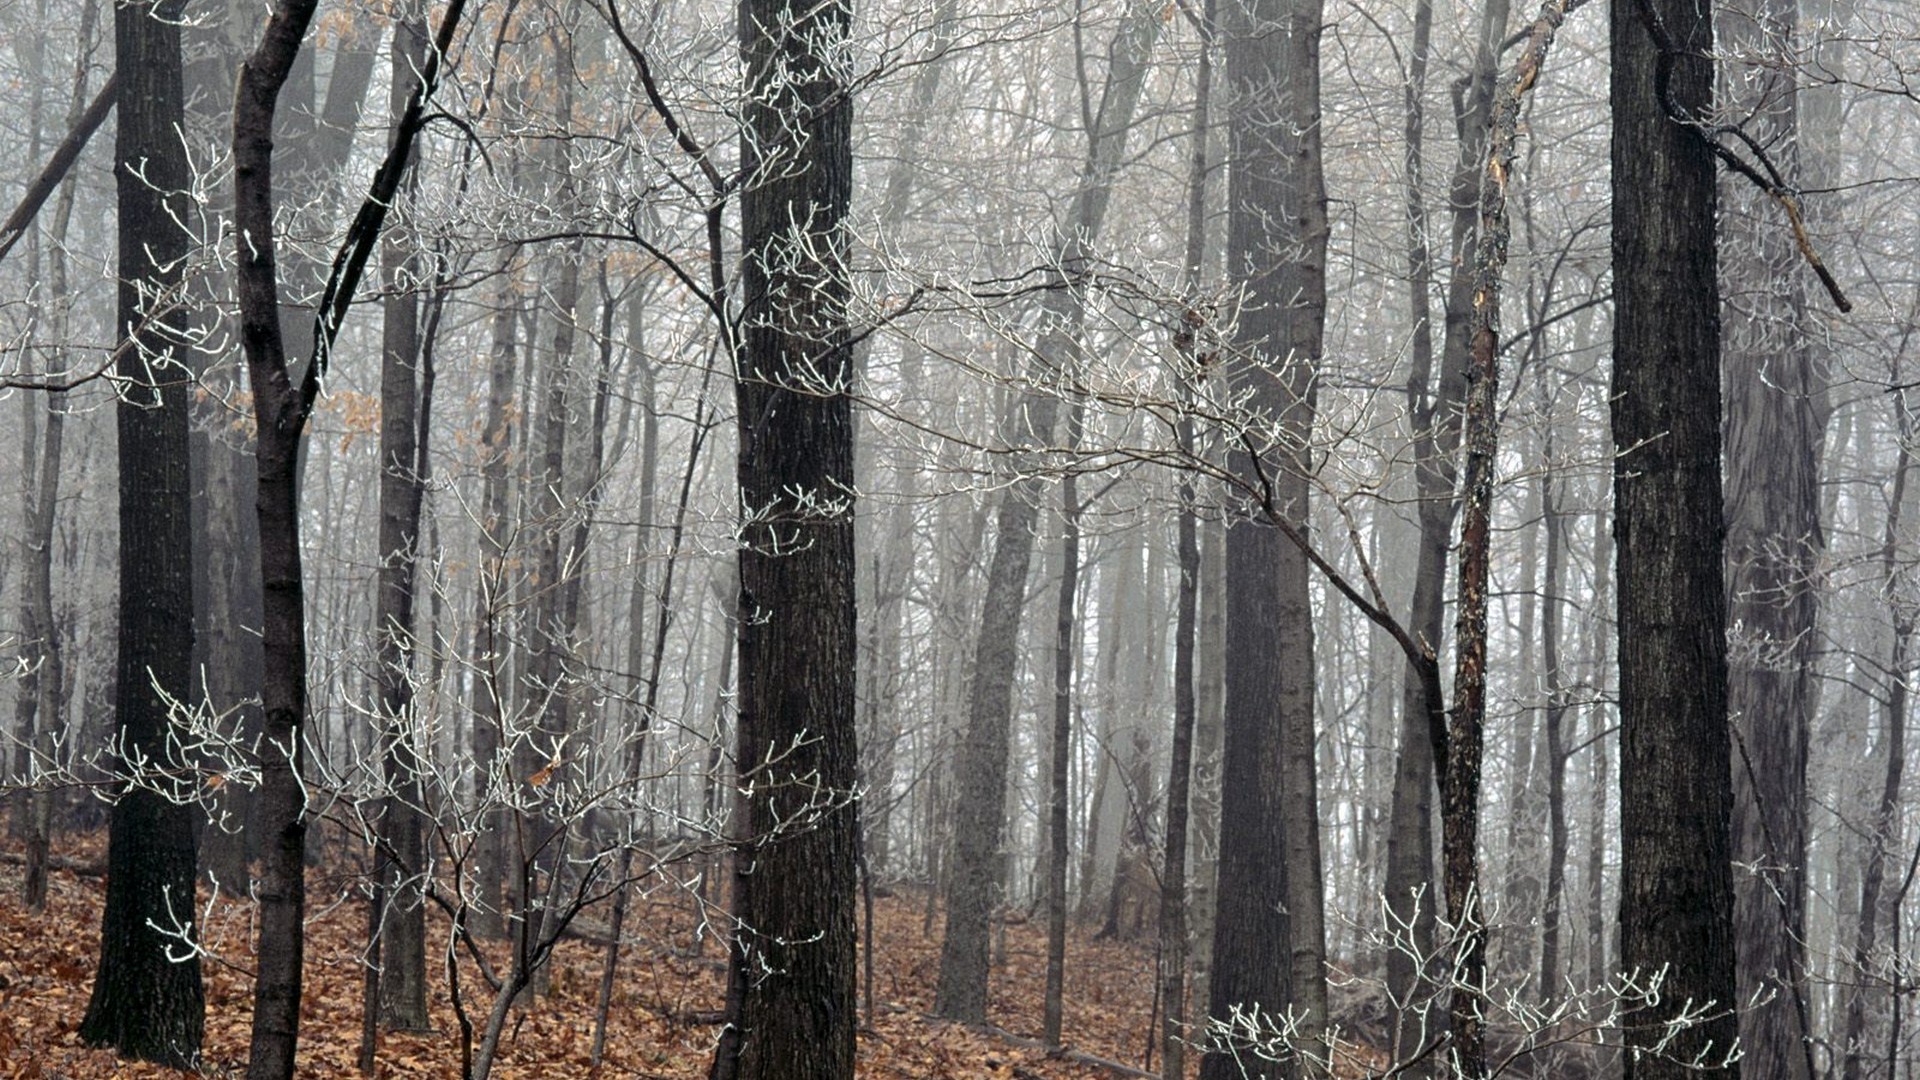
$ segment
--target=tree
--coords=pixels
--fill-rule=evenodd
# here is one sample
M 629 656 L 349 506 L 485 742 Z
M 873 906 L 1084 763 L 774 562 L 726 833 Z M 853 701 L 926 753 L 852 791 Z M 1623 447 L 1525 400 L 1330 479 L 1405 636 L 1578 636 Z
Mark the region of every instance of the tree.
M 376 617 L 383 777 L 387 791 L 380 814 L 375 909 L 379 912 L 377 962 L 380 1019 L 389 1027 L 406 1030 L 426 1029 L 425 901 L 421 882 L 428 866 L 424 832 L 421 745 L 415 722 L 415 584 L 426 467 L 424 416 L 428 415 L 430 383 L 423 389 L 420 301 L 415 294 L 422 267 L 409 235 L 396 228 L 381 245 L 382 271 L 389 294 L 383 302 L 379 505 L 380 553 Z M 394 119 L 402 119 L 429 47 L 425 17 L 409 12 L 398 21 L 392 53 L 388 105 Z
M 190 180 L 185 146 L 180 27 L 184 3 L 162 0 L 114 6 L 118 117 L 115 158 L 119 251 L 116 368 L 125 385 L 116 408 L 119 474 L 119 622 L 115 701 L 116 753 L 130 777 L 113 808 L 109 838 L 109 889 L 102 921 L 100 964 L 79 1034 L 91 1045 L 112 1046 L 124 1055 L 186 1069 L 197 1063 L 202 1038 L 204 995 L 197 952 L 176 960 L 169 948 L 179 944 L 155 929 L 191 925 L 195 898 L 196 848 L 190 806 L 163 796 L 152 773 L 182 766 L 169 742 L 169 701 L 188 699 L 193 642 L 192 541 L 189 524 L 187 347 L 179 294 L 191 240 L 180 224 Z
M 1229 527 L 1225 557 L 1228 582 L 1226 686 L 1218 897 L 1209 1016 L 1217 1023 L 1237 1010 L 1295 1014 L 1306 1037 L 1299 1048 L 1312 1054 L 1327 1016 L 1320 833 L 1316 805 L 1314 629 L 1309 600 L 1308 554 L 1262 516 L 1248 516 Z M 1252 411 L 1253 420 L 1241 433 L 1229 467 L 1245 490 L 1270 492 L 1266 509 L 1305 527 L 1308 505 L 1308 458 L 1325 316 L 1328 226 L 1321 154 L 1319 44 L 1323 15 L 1320 0 L 1241 0 L 1222 9 L 1231 166 L 1228 189 L 1227 275 L 1242 291 L 1229 377 Z M 1229 1080 L 1240 1068 L 1228 1053 L 1211 1053 L 1201 1065 L 1205 1080 Z
M 257 47 L 242 67 L 235 98 L 233 132 L 235 227 L 240 332 L 252 389 L 262 588 L 264 599 L 260 817 L 264 830 L 258 951 L 248 1080 L 288 1080 L 293 1074 L 300 1020 L 305 906 L 304 859 L 308 812 L 301 772 L 308 719 L 306 616 L 301 561 L 298 485 L 301 440 L 318 398 L 331 350 L 404 175 L 446 52 L 464 9 L 463 0 L 450 3 L 396 125 L 387 153 L 354 217 L 321 294 L 313 325 L 312 352 L 295 380 L 281 326 L 273 179 L 273 134 L 279 94 L 294 66 L 318 0 L 285 0 L 274 7 Z
M 1720 355 L 1713 151 L 1693 127 L 1711 107 L 1713 27 L 1705 9 L 1689 0 L 1638 0 L 1614 5 L 1611 13 L 1615 306 L 1612 400 L 1620 680 L 1622 869 L 1620 912 L 1623 967 L 1637 980 L 1660 980 L 1659 997 L 1639 1002 L 1625 1020 L 1628 1080 L 1662 1077 L 1737 1077 L 1729 740 L 1722 552 Z
M 1744 1065 L 1753 1075 L 1808 1080 L 1814 1073 L 1805 991 L 1808 741 L 1815 701 L 1816 575 L 1824 544 L 1819 514 L 1820 451 L 1827 409 L 1820 348 L 1806 335 L 1807 305 L 1791 234 L 1775 221 L 1770 200 L 1738 176 L 1725 174 L 1719 232 L 1724 334 L 1726 567 L 1731 654 L 1728 710 L 1735 719 L 1733 838 L 1736 875 L 1737 986 L 1743 1008 L 1740 1021 Z M 1791 174 L 1801 172 L 1796 71 L 1781 60 L 1796 40 L 1794 0 L 1745 0 L 1723 6 L 1717 19 L 1725 52 L 1720 78 L 1731 110 Z
M 958 787 L 952 871 L 948 881 L 946 926 L 935 1009 L 936 1015 L 978 1024 L 986 1020 L 989 974 L 988 932 L 996 896 L 1014 685 L 1018 663 L 1018 640 L 1044 476 L 1031 471 L 999 497 L 994 543 L 967 697 L 968 729 L 954 773 Z M 1041 303 L 1041 327 L 1030 379 L 1041 388 L 1024 393 L 1003 421 L 1001 433 L 1010 447 L 1045 445 L 1054 438 L 1060 394 L 1070 392 L 1089 272 L 1145 81 L 1147 62 L 1160 26 L 1160 8 L 1150 3 L 1132 2 L 1116 34 L 1107 86 L 1091 116 L 1086 156 L 1065 224 L 1053 240 Z
M 858 844 L 853 517 L 852 344 L 848 328 L 847 217 L 852 190 L 851 89 L 841 62 L 853 12 L 846 0 L 804 5 L 788 0 L 747 0 L 738 25 L 746 91 L 741 141 L 741 329 L 735 352 L 739 441 L 737 473 L 741 519 L 739 648 L 741 675 L 736 760 L 741 798 L 725 1027 L 711 1067 L 712 1080 L 845 1080 L 853 1075 L 855 1040 L 855 857 Z

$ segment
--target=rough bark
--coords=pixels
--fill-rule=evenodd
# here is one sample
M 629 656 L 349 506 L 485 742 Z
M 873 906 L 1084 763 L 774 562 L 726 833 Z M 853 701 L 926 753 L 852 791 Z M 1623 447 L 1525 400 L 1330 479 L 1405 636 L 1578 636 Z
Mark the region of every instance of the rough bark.
M 1234 434 L 1229 467 L 1240 483 L 1263 494 L 1260 507 L 1233 523 L 1227 533 L 1226 682 L 1218 895 L 1209 1015 L 1216 1023 L 1237 1009 L 1300 1017 L 1296 1055 L 1322 1056 L 1327 1009 L 1322 884 L 1314 743 L 1314 637 L 1307 553 L 1284 537 L 1277 518 L 1304 534 L 1308 517 L 1308 455 L 1326 305 L 1325 261 L 1328 227 L 1321 153 L 1319 45 L 1323 16 L 1320 0 L 1242 0 L 1223 9 L 1221 27 L 1230 104 L 1227 271 L 1243 295 L 1227 376 L 1253 412 L 1255 421 Z M 1205 1057 L 1202 1077 L 1223 1080 L 1240 1072 L 1230 1052 Z M 1295 1075 L 1307 1068 L 1297 1057 L 1285 1067 Z
M 1725 537 L 1720 484 L 1720 344 L 1714 228 L 1716 200 L 1714 158 L 1702 139 L 1678 121 L 1703 119 L 1713 100 L 1712 27 L 1705 9 L 1691 0 L 1634 0 L 1611 10 L 1612 186 L 1615 320 L 1612 404 L 1620 678 L 1622 859 L 1621 918 L 1622 966 L 1642 981 L 1661 977 L 1660 995 L 1631 1003 L 1624 1025 L 1627 1079 L 1735 1077 L 1735 1005 L 1730 769 L 1722 547 Z
M 119 220 L 117 334 L 131 339 L 115 363 L 125 384 L 116 410 L 119 472 L 119 624 L 114 723 L 122 762 L 167 762 L 168 696 L 188 700 L 193 639 L 187 382 L 180 310 L 181 267 L 191 241 L 177 223 L 190 179 L 180 131 L 184 121 L 180 2 L 118 4 L 114 9 L 116 67 L 119 71 L 115 173 Z M 172 926 L 192 920 L 196 853 L 190 810 L 136 783 L 123 790 L 112 811 L 100 962 L 79 1034 L 91 1045 L 113 1047 L 125 1056 L 185 1068 L 198 1063 L 205 1003 L 198 955 L 177 964 L 168 955 L 169 941 L 149 925 Z
M 853 13 L 845 1 L 800 7 L 791 0 L 747 0 L 740 11 L 741 52 L 747 87 L 742 148 L 742 338 L 736 346 L 741 524 L 739 641 L 741 676 L 736 756 L 742 793 L 725 1026 L 711 1068 L 713 1080 L 851 1080 L 856 1029 L 855 856 L 858 843 L 853 518 L 852 350 L 847 322 L 846 220 L 852 187 L 851 92 L 836 73 Z

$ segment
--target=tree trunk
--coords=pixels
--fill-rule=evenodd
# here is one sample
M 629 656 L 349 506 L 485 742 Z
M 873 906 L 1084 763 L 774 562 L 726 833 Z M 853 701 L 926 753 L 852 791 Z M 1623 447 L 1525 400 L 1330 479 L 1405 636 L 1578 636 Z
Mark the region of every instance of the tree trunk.
M 190 177 L 181 132 L 184 122 L 179 2 L 114 7 L 116 69 L 120 72 L 115 173 L 119 220 L 119 286 L 115 333 L 132 337 L 116 362 L 124 384 L 117 410 L 119 478 L 119 638 L 114 721 L 125 759 L 136 753 L 149 761 L 167 761 L 168 695 L 184 701 L 191 694 L 192 606 L 187 372 L 180 310 L 181 270 L 192 241 L 179 224 Z M 198 1063 L 203 1026 L 204 999 L 198 955 L 178 964 L 168 956 L 170 941 L 151 927 L 183 925 L 194 918 L 196 851 L 189 806 L 175 803 L 136 782 L 124 789 L 113 808 L 110 827 L 108 892 L 102 921 L 100 960 L 80 1035 L 90 1045 L 113 1047 L 124 1056 L 186 1069 Z
M 1174 1080 L 1186 1078 L 1185 1050 L 1196 1034 L 1190 1027 L 1186 979 L 1192 948 L 1188 892 L 1190 832 L 1197 718 L 1196 651 L 1199 645 L 1199 604 L 1203 570 L 1196 489 L 1191 474 L 1182 474 L 1177 486 L 1177 586 L 1175 620 L 1173 694 L 1174 729 L 1171 746 L 1161 884 L 1160 975 L 1162 1074 Z M 1194 303 L 1178 313 L 1174 335 L 1176 375 L 1190 397 L 1206 377 L 1208 364 L 1201 362 L 1200 332 L 1205 322 L 1196 307 L 1205 273 L 1208 149 L 1211 116 L 1213 26 L 1217 0 L 1205 0 L 1199 16 L 1199 43 L 1188 188 L 1185 261 L 1186 289 Z M 1191 458 L 1198 453 L 1194 419 L 1184 413 L 1176 423 L 1176 440 L 1183 456 Z
M 379 506 L 379 560 L 376 624 L 384 793 L 379 823 L 376 885 L 383 898 L 378 967 L 380 1021 L 391 1030 L 427 1029 L 424 876 L 427 872 L 422 772 L 430 751 L 423 726 L 415 723 L 415 581 L 424 481 L 419 472 L 425 435 L 420 420 L 425 408 L 418 385 L 422 347 L 416 286 L 422 271 L 411 237 L 395 229 L 383 243 L 382 258 L 387 296 L 383 302 Z M 396 28 L 389 94 L 390 113 L 397 120 L 402 115 L 430 44 L 424 17 L 416 13 L 403 18 Z M 402 197 L 411 200 L 411 183 Z
M 1682 123 L 1707 117 L 1712 104 L 1712 26 L 1706 9 L 1692 0 L 1642 0 L 1614 5 L 1611 14 L 1612 185 L 1615 322 L 1612 398 L 1620 667 L 1622 864 L 1621 915 L 1622 965 L 1643 983 L 1664 972 L 1658 997 L 1631 1001 L 1624 1025 L 1627 1079 L 1737 1077 L 1731 823 L 1731 803 L 1720 474 L 1719 320 L 1714 240 L 1715 162 L 1702 136 Z
M 959 793 L 954 822 L 955 840 L 947 896 L 947 921 L 934 1013 L 973 1024 L 986 1022 L 989 969 L 988 925 L 996 902 L 995 868 L 999 863 L 1018 638 L 1044 477 L 1029 474 L 1002 493 L 968 698 L 968 729 L 955 770 Z M 1085 169 L 1046 273 L 1050 288 L 1043 293 L 1040 338 L 1032 379 L 1044 388 L 1025 394 L 1002 426 L 1005 442 L 1014 447 L 1050 442 L 1056 425 L 1058 395 L 1043 385 L 1064 380 L 1078 346 L 1071 336 L 1075 309 L 1084 304 L 1084 275 L 1093 243 L 1100 234 L 1145 78 L 1147 61 L 1160 25 L 1160 6 L 1134 0 L 1118 29 L 1102 112 L 1095 117 Z
M 1915 617 L 1896 592 L 1903 569 L 1899 547 L 1911 481 L 1913 424 L 1904 389 L 1896 397 L 1900 451 L 1897 456 L 1880 558 L 1884 591 L 1891 608 L 1892 630 L 1883 691 L 1876 696 L 1881 705 L 1882 725 L 1878 741 L 1885 757 L 1881 788 L 1874 811 L 1859 892 L 1859 911 L 1850 955 L 1852 988 L 1847 992 L 1842 1044 L 1841 1080 L 1858 1080 L 1870 1065 L 1872 1049 L 1868 1039 L 1869 998 L 1883 992 L 1874 971 L 1881 919 L 1891 915 L 1897 933 L 1897 905 L 1887 903 L 1886 881 L 1891 853 L 1899 842 L 1901 789 L 1903 784 Z M 1900 984 L 1887 987 L 1889 1016 L 1898 1012 Z
M 308 726 L 305 620 L 298 499 L 299 451 L 334 341 L 406 171 L 426 103 L 464 7 L 464 0 L 451 0 L 368 193 L 356 212 L 320 299 L 313 327 L 313 350 L 296 384 L 282 333 L 273 192 L 273 134 L 279 94 L 297 60 L 316 0 L 285 0 L 273 10 L 257 47 L 243 66 L 235 96 L 233 131 L 236 267 L 240 330 L 253 396 L 262 589 L 265 602 L 263 625 L 263 736 L 258 749 L 260 826 L 265 833 L 262 872 L 256 891 L 260 907 L 249 1080 L 290 1080 L 294 1069 L 301 1004 L 305 888 L 303 858 L 307 828 L 305 789 L 299 776 Z
M 1419 1080 L 1432 1071 L 1425 1059 L 1415 1060 L 1436 1032 L 1434 972 L 1422 970 L 1421 958 L 1433 956 L 1439 900 L 1434 880 L 1435 716 L 1445 703 L 1433 700 L 1444 630 L 1444 607 L 1452 527 L 1458 504 L 1456 491 L 1462 414 L 1467 391 L 1467 326 L 1472 302 L 1466 275 L 1495 74 L 1495 42 L 1508 21 L 1508 0 L 1490 0 L 1482 10 L 1473 69 L 1456 123 L 1461 142 L 1451 183 L 1450 266 L 1455 268 L 1444 311 L 1445 326 L 1438 386 L 1434 384 L 1435 349 L 1429 310 L 1434 274 L 1423 189 L 1424 87 L 1433 12 L 1429 1 L 1416 7 L 1414 47 L 1406 96 L 1409 298 L 1413 321 L 1413 361 L 1406 389 L 1415 442 L 1419 539 L 1407 627 L 1433 654 L 1430 668 L 1408 660 L 1403 683 L 1384 888 L 1394 942 L 1386 958 L 1388 993 L 1394 1004 L 1394 1060 L 1408 1062 L 1409 1080 Z
M 505 720 L 517 707 L 508 670 L 510 639 L 505 623 L 510 612 L 509 493 L 512 454 L 516 373 L 518 296 L 510 260 L 502 272 L 501 296 L 492 318 L 488 401 L 481 443 L 482 503 L 479 534 L 480 572 L 476 590 L 472 658 L 476 681 L 472 741 L 480 772 L 475 782 L 475 799 L 485 808 L 472 856 L 472 926 L 482 936 L 497 937 L 506 934 L 504 881 L 507 867 L 507 812 L 499 805 L 511 782 L 503 733 Z
M 846 223 L 852 185 L 851 90 L 837 75 L 852 13 L 845 1 L 799 7 L 790 0 L 746 0 L 741 11 L 741 51 L 747 88 L 742 146 L 742 338 L 736 346 L 742 546 L 740 550 L 740 685 L 737 748 L 743 809 L 735 856 L 734 939 L 728 967 L 727 1021 L 712 1063 L 712 1080 L 851 1080 L 856 1050 L 855 850 L 858 843 L 853 516 L 852 350 L 847 322 Z
M 1728 708 L 1734 718 L 1736 746 L 1732 763 L 1738 995 L 1745 1007 L 1739 1016 L 1744 1067 L 1754 1076 L 1809 1080 L 1814 1073 L 1805 1010 L 1805 889 L 1808 739 L 1815 696 L 1813 681 L 1817 605 L 1814 584 L 1824 547 L 1819 515 L 1819 477 L 1825 376 L 1804 333 L 1806 307 L 1792 235 L 1777 219 L 1774 201 L 1731 175 L 1722 190 L 1720 233 L 1724 325 L 1726 573 L 1731 634 Z M 1798 174 L 1797 94 L 1791 64 L 1775 65 L 1793 47 L 1795 0 L 1740 0 L 1722 7 L 1719 24 L 1726 50 L 1721 80 L 1731 107 L 1789 175 Z
M 1321 158 L 1319 45 L 1323 16 L 1320 0 L 1243 0 L 1229 5 L 1221 21 L 1230 106 L 1227 265 L 1244 295 L 1234 343 L 1240 356 L 1227 373 L 1237 392 L 1247 393 L 1252 423 L 1229 438 L 1241 444 L 1228 465 L 1240 484 L 1270 493 L 1227 533 L 1226 684 L 1218 894 L 1209 1016 L 1217 1024 L 1236 1009 L 1296 1015 L 1300 1024 L 1285 1071 L 1297 1076 L 1323 1055 L 1327 1009 L 1322 884 L 1314 743 L 1314 639 L 1306 555 L 1267 518 L 1285 519 L 1304 532 L 1308 519 L 1306 446 L 1311 432 L 1325 311 L 1326 200 Z M 1216 1051 L 1203 1060 L 1202 1077 L 1224 1080 L 1240 1072 L 1232 1054 Z
M 1043 1011 L 1043 1040 L 1050 1046 L 1062 1046 L 1068 896 L 1069 820 L 1069 768 L 1072 749 L 1073 680 L 1076 643 L 1074 632 L 1080 563 L 1080 512 L 1076 474 L 1069 472 L 1061 484 L 1063 520 L 1061 543 L 1061 574 L 1055 622 L 1053 705 L 1048 801 L 1047 961 Z M 1069 446 L 1078 445 L 1083 409 L 1077 401 L 1069 417 Z

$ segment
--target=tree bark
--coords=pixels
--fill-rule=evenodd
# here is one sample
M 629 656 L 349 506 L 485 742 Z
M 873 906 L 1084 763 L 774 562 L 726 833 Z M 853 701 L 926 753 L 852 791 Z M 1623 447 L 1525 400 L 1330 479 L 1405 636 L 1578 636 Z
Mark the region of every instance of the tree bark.
M 1859 907 L 1850 954 L 1853 985 L 1845 995 L 1841 1080 L 1858 1080 L 1871 1066 L 1872 1046 L 1868 1043 L 1869 998 L 1883 992 L 1873 972 L 1882 919 L 1890 914 L 1897 934 L 1897 905 L 1889 904 L 1886 888 L 1890 857 L 1899 840 L 1901 791 L 1904 775 L 1915 616 L 1896 591 L 1903 568 L 1899 550 L 1914 461 L 1911 446 L 1914 425 L 1904 389 L 1896 398 L 1900 450 L 1896 460 L 1880 559 L 1883 583 L 1891 610 L 1892 631 L 1885 668 L 1886 685 L 1877 698 L 1881 705 L 1882 723 L 1878 741 L 1885 756 L 1881 787 L 1874 811 L 1859 891 Z M 1886 1013 L 1897 1016 L 1900 983 L 1885 988 L 1890 998 Z
M 1327 991 L 1316 771 L 1314 636 L 1307 555 L 1269 517 L 1290 521 L 1303 534 L 1308 520 L 1308 453 L 1325 316 L 1328 225 L 1321 153 L 1319 46 L 1323 17 L 1321 0 L 1240 0 L 1224 9 L 1221 26 L 1229 101 L 1228 273 L 1243 295 L 1228 376 L 1236 392 L 1247 393 L 1252 423 L 1229 437 L 1238 445 L 1228 465 L 1241 484 L 1266 494 L 1256 512 L 1232 523 L 1227 535 L 1227 658 L 1218 897 L 1209 1016 L 1216 1023 L 1238 1008 L 1296 1015 L 1300 1029 L 1285 1071 L 1297 1076 L 1326 1054 Z M 1223 1080 L 1240 1072 L 1232 1054 L 1219 1052 L 1204 1058 L 1202 1077 Z
M 1077 643 L 1074 632 L 1080 565 L 1080 511 L 1076 475 L 1070 472 L 1062 481 L 1061 574 L 1055 620 L 1053 703 L 1048 801 L 1047 961 L 1043 1011 L 1043 1039 L 1048 1046 L 1062 1046 L 1068 896 L 1069 822 L 1069 780 L 1072 738 L 1073 677 Z M 1078 445 L 1083 410 L 1077 401 L 1069 417 L 1069 446 Z
M 747 88 L 742 146 L 742 338 L 736 345 L 739 432 L 738 477 L 742 524 L 739 639 L 741 676 L 736 744 L 743 812 L 735 860 L 734 925 L 727 993 L 727 1021 L 711 1067 L 712 1080 L 851 1080 L 854 1068 L 856 1016 L 855 882 L 856 814 L 854 480 L 846 221 L 852 188 L 851 89 L 837 73 L 853 12 L 845 0 L 801 7 L 790 0 L 746 0 L 740 12 L 741 53 Z
M 1661 977 L 1659 997 L 1632 1000 L 1624 1025 L 1627 1079 L 1737 1077 L 1734 957 L 1730 771 L 1722 546 L 1725 539 L 1720 483 L 1720 343 L 1714 227 L 1716 203 L 1714 158 L 1702 137 L 1682 123 L 1705 119 L 1712 105 L 1713 31 L 1706 9 L 1691 0 L 1636 0 L 1614 4 L 1611 13 L 1612 186 L 1615 320 L 1612 398 L 1622 761 L 1619 772 L 1622 837 L 1621 939 L 1623 968 L 1643 983 Z
M 424 489 L 421 418 L 426 407 L 419 386 L 422 351 L 418 290 L 422 269 L 410 236 L 394 229 L 383 242 L 382 259 L 387 295 L 383 302 L 379 506 L 379 561 L 376 621 L 384 794 L 380 813 L 376 881 L 383 898 L 379 948 L 379 1010 L 381 1024 L 394 1031 L 427 1029 L 424 876 L 428 871 L 423 816 L 424 729 L 415 723 L 415 579 Z M 430 44 L 424 16 L 414 12 L 398 22 L 392 55 L 389 107 L 396 121 L 402 116 Z M 412 184 L 401 196 L 411 202 Z
M 190 176 L 183 143 L 182 4 L 176 0 L 114 7 L 118 115 L 115 174 L 119 221 L 117 335 L 130 339 L 115 364 L 125 384 L 116 410 L 119 472 L 119 628 L 114 721 L 123 764 L 168 762 L 168 698 L 189 699 L 193 640 L 187 373 L 181 304 L 182 266 L 192 241 L 179 224 Z M 190 810 L 135 782 L 122 790 L 110 816 L 108 886 L 101 932 L 101 957 L 80 1035 L 90 1045 L 111 1046 L 124 1056 L 185 1069 L 198 1064 L 205 1007 L 199 957 L 176 963 L 169 955 L 169 941 L 150 927 L 184 925 L 194 918 L 196 849 Z M 145 783 L 173 784 L 178 778 L 150 776 Z

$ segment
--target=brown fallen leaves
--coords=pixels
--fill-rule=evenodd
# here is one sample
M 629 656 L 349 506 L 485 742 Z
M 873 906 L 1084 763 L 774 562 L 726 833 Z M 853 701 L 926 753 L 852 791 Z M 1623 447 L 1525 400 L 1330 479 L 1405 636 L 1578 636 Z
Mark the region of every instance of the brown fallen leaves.
M 613 1001 L 605 1059 L 596 1071 L 589 1056 L 603 947 L 582 939 L 562 943 L 549 995 L 529 999 L 510 1022 L 495 1075 L 507 1080 L 561 1076 L 695 1079 L 705 1077 L 724 983 L 725 961 L 718 943 L 696 934 L 692 905 L 674 890 L 660 890 L 637 905 Z M 82 1046 L 74 1032 L 90 992 L 104 880 L 54 870 L 47 912 L 32 915 L 20 903 L 20 865 L 0 862 L 0 1078 L 160 1078 L 180 1075 Z M 940 923 L 923 935 L 925 892 L 906 889 L 877 903 L 874 1029 L 860 1035 L 859 1076 L 907 1080 L 1075 1080 L 1113 1075 L 987 1033 L 929 1019 L 938 964 Z M 313 870 L 300 1058 L 302 1077 L 357 1076 L 363 978 L 360 955 L 367 913 L 349 878 Z M 1069 1043 L 1087 1053 L 1141 1068 L 1149 1038 L 1154 959 L 1151 941 L 1096 942 L 1077 932 L 1069 944 L 1066 1023 Z M 205 1074 L 237 1077 L 244 1069 L 251 1005 L 252 905 L 221 900 L 202 932 L 221 962 L 206 964 Z M 431 960 L 433 1030 L 424 1034 L 382 1033 L 377 1050 L 376 1077 L 458 1077 L 461 1040 L 443 969 Z M 1007 927 L 1003 962 L 995 968 L 991 1017 L 996 1025 L 1022 1036 L 1038 1035 L 1044 979 L 1044 933 L 1036 923 Z M 471 962 L 462 961 L 461 981 L 476 1030 L 483 1025 L 491 994 Z M 82 863 L 100 860 L 100 838 L 66 838 L 55 846 Z M 430 941 L 445 942 L 446 920 L 430 916 Z

